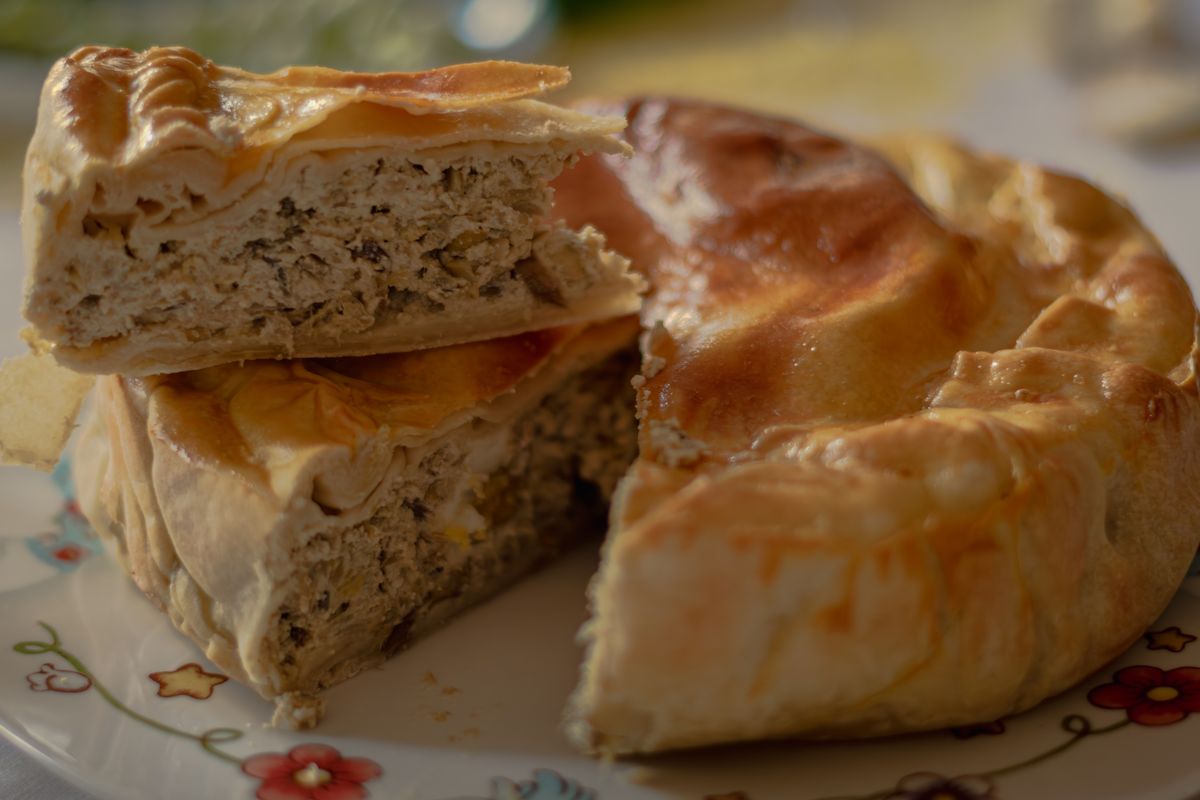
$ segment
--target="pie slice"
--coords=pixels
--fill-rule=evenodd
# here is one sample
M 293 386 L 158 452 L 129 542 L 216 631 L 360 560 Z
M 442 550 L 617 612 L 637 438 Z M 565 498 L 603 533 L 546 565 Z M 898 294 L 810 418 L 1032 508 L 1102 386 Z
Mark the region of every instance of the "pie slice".
M 634 455 L 635 439 L 631 377 L 636 368 L 636 320 L 629 318 L 588 326 L 571 326 L 444 348 L 373 357 L 251 362 L 146 378 L 103 376 L 97 380 L 94 414 L 76 451 L 75 473 L 81 506 L 142 591 L 224 671 L 278 703 L 277 724 L 311 726 L 319 716 L 317 692 L 373 666 L 457 612 L 483 599 L 589 533 L 602 530 L 611 489 Z
M 603 563 L 591 590 L 592 616 L 582 634 L 589 652 L 570 713 L 571 736 L 585 749 L 624 754 L 779 736 L 850 737 L 883 735 L 984 721 L 1021 711 L 1085 678 L 1137 640 L 1174 594 L 1200 541 L 1196 312 L 1190 291 L 1155 239 L 1126 208 L 1083 180 L 938 141 L 898 141 L 884 156 L 789 121 L 698 103 L 649 98 L 602 110 L 627 112 L 632 160 L 591 158 L 557 182 L 557 207 L 569 223 L 590 220 L 651 279 L 638 401 L 640 455 L 618 490 Z
M 550 181 L 582 151 L 617 153 L 623 120 L 569 111 L 530 98 L 567 83 L 567 69 L 502 62 L 468 64 L 418 73 L 359 74 L 297 66 L 263 76 L 220 66 L 185 48 L 119 49 L 86 46 L 55 64 L 44 86 L 38 120 L 26 159 L 23 222 L 28 277 L 24 313 L 60 362 L 78 371 L 140 375 L 185 370 L 245 359 L 373 354 L 431 347 L 619 316 L 637 311 L 639 282 L 591 229 L 572 230 L 549 219 Z

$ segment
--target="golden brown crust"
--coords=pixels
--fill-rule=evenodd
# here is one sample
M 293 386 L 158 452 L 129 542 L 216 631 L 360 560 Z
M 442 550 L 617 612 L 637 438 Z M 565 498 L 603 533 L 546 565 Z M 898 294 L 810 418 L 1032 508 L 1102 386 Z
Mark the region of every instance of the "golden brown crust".
M 318 67 L 289 67 L 264 76 L 219 65 L 184 47 L 154 47 L 142 52 L 119 48 L 86 46 L 57 62 L 47 81 L 43 96 L 47 113 L 63 122 L 63 129 L 86 154 L 122 165 L 153 157 L 156 151 L 184 146 L 205 147 L 232 156 L 236 151 L 269 145 L 314 126 L 342 107 L 362 103 L 384 105 L 416 114 L 458 111 L 539 95 L 568 83 L 571 76 L 566 68 L 494 61 L 452 66 L 420 72 L 363 74 Z
M 354 450 L 359 443 L 383 432 L 392 439 L 425 439 L 452 415 L 486 403 L 507 392 L 542 367 L 550 357 L 582 332 L 582 327 L 549 329 L 505 338 L 428 350 L 357 358 L 303 359 L 247 362 L 173 374 L 123 380 L 130 395 L 155 406 L 155 435 L 167 442 L 188 462 L 242 475 L 248 482 L 266 485 L 270 478 L 265 467 L 280 452 L 302 453 L 312 449 L 342 447 Z
M 1079 680 L 1125 648 L 1166 605 L 1198 544 L 1200 465 L 1192 445 L 1200 428 L 1195 376 L 1196 310 L 1184 280 L 1130 211 L 1082 180 L 935 140 L 910 140 L 889 144 L 889 159 L 790 122 L 696 103 L 649 99 L 626 106 L 631 161 L 592 159 L 558 181 L 557 204 L 568 221 L 588 218 L 650 278 L 653 293 L 643 312 L 644 383 L 639 393 L 641 453 L 621 492 L 605 565 L 594 587 L 590 655 L 574 711 L 578 742 L 617 752 L 648 751 L 762 736 L 883 734 L 983 720 L 1023 709 Z
M 500 401 L 553 362 L 566 362 L 597 350 L 613 350 L 631 336 L 629 317 L 596 325 L 553 328 L 503 338 L 426 350 L 363 357 L 249 362 L 143 378 L 116 377 L 128 402 L 155 411 L 151 417 L 152 437 L 167 443 L 188 464 L 237 477 L 248 486 L 278 492 L 278 467 L 283 461 L 312 459 L 313 454 L 339 450 L 353 453 L 372 439 L 411 446 L 438 436 L 449 426 L 461 424 L 464 414 Z M 364 477 L 348 474 L 350 481 Z

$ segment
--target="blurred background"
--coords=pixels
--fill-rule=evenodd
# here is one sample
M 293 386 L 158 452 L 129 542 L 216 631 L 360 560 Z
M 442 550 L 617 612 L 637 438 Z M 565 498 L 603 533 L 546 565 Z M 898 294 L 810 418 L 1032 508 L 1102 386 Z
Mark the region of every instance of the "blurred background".
M 669 92 L 703 96 L 804 118 L 822 126 L 867 135 L 886 130 L 940 127 L 983 144 L 1062 164 L 1119 187 L 1129 185 L 1130 171 L 1158 170 L 1168 183 L 1197 163 L 1196 142 L 1200 140 L 1200 0 L 614 0 L 0 0 L 0 209 L 16 208 L 23 148 L 31 132 L 40 83 L 52 60 L 87 42 L 142 48 L 154 44 L 186 44 L 219 62 L 263 72 L 305 62 L 361 70 L 410 70 L 464 60 L 508 58 L 570 65 L 576 78 L 564 95 Z

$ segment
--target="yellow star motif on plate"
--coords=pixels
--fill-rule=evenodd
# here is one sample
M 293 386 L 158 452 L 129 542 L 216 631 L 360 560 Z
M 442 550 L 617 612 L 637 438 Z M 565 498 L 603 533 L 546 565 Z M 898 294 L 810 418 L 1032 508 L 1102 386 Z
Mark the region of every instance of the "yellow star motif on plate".
M 1190 643 L 1195 641 L 1198 637 L 1182 632 L 1178 626 L 1172 626 L 1159 631 L 1149 631 L 1144 636 L 1148 643 L 1148 650 L 1168 650 L 1175 653 L 1179 653 Z
M 150 673 L 149 678 L 159 685 L 157 694 L 161 697 L 187 696 L 200 700 L 208 699 L 212 694 L 215 687 L 227 681 L 227 676 L 206 672 L 199 664 L 187 663 L 172 671 Z

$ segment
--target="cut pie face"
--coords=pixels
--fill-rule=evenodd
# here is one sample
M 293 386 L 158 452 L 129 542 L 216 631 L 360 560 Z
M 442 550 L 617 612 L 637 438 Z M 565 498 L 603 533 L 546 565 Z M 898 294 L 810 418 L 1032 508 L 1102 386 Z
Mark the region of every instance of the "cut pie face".
M 1200 411 L 1196 383 L 1196 311 L 1188 286 L 1132 212 L 1081 179 L 933 140 L 893 141 L 883 155 L 785 120 L 699 103 L 651 98 L 595 110 L 628 114 L 632 160 L 592 157 L 557 182 L 556 207 L 570 225 L 589 220 L 650 279 L 638 396 L 640 455 L 618 490 L 602 567 L 592 586 L 586 664 L 569 714 L 571 735 L 582 748 L 622 754 L 778 736 L 874 736 L 977 722 L 1021 711 L 1083 679 L 1136 640 L 1172 597 L 1200 540 Z
M 636 320 L 626 319 L 402 354 L 327 360 L 259 361 L 149 378 L 101 377 L 97 382 L 94 415 L 76 451 L 75 471 L 81 506 L 143 592 L 225 672 L 279 703 L 281 724 L 315 724 L 312 698 L 320 691 L 378 663 L 462 609 L 485 598 L 586 535 L 601 530 L 612 486 L 633 457 L 635 438 L 632 390 Z
M 640 283 L 592 230 L 575 231 L 549 221 L 550 181 L 582 151 L 619 152 L 622 120 L 570 111 L 531 99 L 570 80 L 566 69 L 501 62 L 471 64 L 417 73 L 359 74 L 299 66 L 263 76 L 220 66 L 185 48 L 155 48 L 142 52 L 88 46 L 57 62 L 46 82 L 24 173 L 23 231 L 29 268 L 24 313 L 61 363 L 80 371 L 145 376 L 249 359 L 357 355 L 413 350 L 619 316 L 637 311 Z

